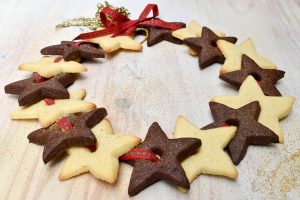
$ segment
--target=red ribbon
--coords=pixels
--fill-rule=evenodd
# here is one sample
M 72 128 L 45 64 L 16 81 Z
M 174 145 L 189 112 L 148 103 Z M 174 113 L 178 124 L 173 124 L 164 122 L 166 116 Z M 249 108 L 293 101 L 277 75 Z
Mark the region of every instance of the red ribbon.
M 74 47 L 79 47 L 82 42 L 73 42 L 72 45 Z
M 54 59 L 54 63 L 57 63 L 63 60 L 65 58 L 62 56 L 60 56 Z
M 38 74 L 35 74 L 35 82 L 38 83 L 44 82 L 45 80 L 43 77 Z
M 130 160 L 140 159 L 144 159 L 152 161 L 157 161 L 158 159 L 155 154 L 155 153 L 152 152 L 148 150 L 142 149 L 134 149 L 132 150 L 120 157 L 119 156 L 119 160 L 127 161 Z
M 45 98 L 44 101 L 48 106 L 55 104 L 55 100 L 51 98 Z
M 60 125 L 60 127 L 63 131 L 67 131 L 71 129 L 72 129 L 72 125 L 70 123 L 67 119 L 66 117 L 63 117 L 56 122 L 59 127 Z
M 174 23 L 166 22 L 162 20 L 156 18 L 159 14 L 158 6 L 155 4 L 148 4 L 143 11 L 137 20 L 131 20 L 125 16 L 121 14 L 115 10 L 108 7 L 105 7 L 100 13 L 100 18 L 105 28 L 105 29 L 97 31 L 86 33 L 81 34 L 73 40 L 83 40 L 90 39 L 107 35 L 113 34 L 113 37 L 121 35 L 129 35 L 133 34 L 135 30 L 138 26 L 145 25 L 159 27 L 167 29 L 176 30 L 184 27 Z M 152 10 L 153 16 L 148 18 L 148 16 Z M 111 21 L 107 18 L 109 17 L 113 20 Z

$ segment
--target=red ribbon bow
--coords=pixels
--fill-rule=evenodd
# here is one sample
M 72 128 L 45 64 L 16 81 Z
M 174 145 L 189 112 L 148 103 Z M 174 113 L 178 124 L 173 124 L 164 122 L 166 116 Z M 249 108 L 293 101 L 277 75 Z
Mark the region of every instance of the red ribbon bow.
M 107 35 L 113 34 L 113 37 L 121 35 L 129 35 L 133 34 L 135 30 L 138 26 L 145 25 L 159 27 L 167 29 L 176 30 L 184 27 L 174 23 L 166 22 L 162 20 L 156 18 L 159 14 L 158 6 L 155 4 L 148 4 L 143 11 L 137 20 L 131 20 L 125 16 L 121 14 L 115 10 L 108 7 L 105 7 L 100 13 L 100 18 L 105 29 L 97 31 L 86 33 L 81 34 L 73 40 L 81 40 L 90 39 Z M 148 18 L 148 16 L 152 10 L 153 16 Z M 111 21 L 107 18 L 109 17 L 113 20 Z

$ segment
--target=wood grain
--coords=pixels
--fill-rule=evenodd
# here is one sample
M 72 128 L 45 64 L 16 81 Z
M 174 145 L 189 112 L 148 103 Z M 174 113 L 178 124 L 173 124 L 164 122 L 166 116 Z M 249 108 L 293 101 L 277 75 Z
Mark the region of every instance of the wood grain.
M 238 92 L 217 78 L 220 65 L 214 65 L 204 70 L 199 70 L 197 59 L 189 55 L 186 47 L 163 42 L 151 48 L 144 47 L 143 53 L 129 52 L 120 52 L 103 59 L 86 63 L 88 70 L 71 88 L 83 87 L 87 90 L 87 100 L 107 108 L 114 130 L 120 133 L 131 133 L 144 138 L 148 128 L 156 120 L 171 138 L 177 116 L 183 115 L 201 128 L 212 120 L 208 105 L 210 98 L 217 95 L 233 95 Z M 163 20 L 188 22 L 193 19 L 204 25 L 224 31 L 229 35 L 236 35 L 240 42 L 250 36 L 255 43 L 257 51 L 277 64 L 280 69 L 286 71 L 286 76 L 278 85 L 279 90 L 285 95 L 300 97 L 300 67 L 299 63 L 300 47 L 300 0 L 277 1 L 271 0 L 267 1 L 199 0 L 188 1 L 172 0 L 151 2 L 159 4 L 160 16 Z M 87 174 L 62 182 L 58 182 L 58 175 L 63 159 L 44 166 L 42 160 L 42 147 L 28 143 L 26 135 L 39 127 L 37 121 L 13 121 L 9 119 L 9 113 L 18 106 L 16 97 L 5 94 L 2 88 L 0 94 L 0 199 L 128 199 L 127 190 L 132 168 L 124 164 L 120 166 L 119 179 L 113 186 L 98 180 Z M 296 101 L 293 110 L 287 118 L 282 121 L 281 125 L 285 133 L 285 144 L 266 147 L 251 146 L 245 158 L 238 167 L 239 177 L 235 182 L 224 178 L 203 175 L 198 177 L 187 194 L 182 194 L 174 187 L 162 181 L 155 184 L 137 195 L 133 199 L 295 199 L 300 197 L 300 158 L 299 154 L 300 144 L 300 110 L 298 101 Z M 39 59 L 41 47 L 71 39 L 85 30 L 77 27 L 55 31 L 54 26 L 65 19 L 81 16 L 94 16 L 97 1 L 64 0 L 40 1 L 36 0 L 10 1 L 0 0 L 0 25 L 1 29 L 0 46 L 0 88 L 11 82 L 27 77 L 29 73 L 18 71 L 17 66 L 22 63 Z M 133 19 L 138 17 L 144 6 L 151 1 L 109 1 L 115 5 L 123 5 L 129 8 Z

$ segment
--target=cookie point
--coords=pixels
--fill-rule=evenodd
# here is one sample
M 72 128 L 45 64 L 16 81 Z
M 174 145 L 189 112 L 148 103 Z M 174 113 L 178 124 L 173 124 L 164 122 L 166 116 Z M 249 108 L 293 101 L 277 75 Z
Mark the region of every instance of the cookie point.
M 103 47 L 103 51 L 107 53 L 111 53 L 112 51 L 112 49 L 108 47 Z
M 94 110 L 98 107 L 93 103 L 91 103 L 88 105 L 88 109 L 93 110 Z
M 10 118 L 10 119 L 14 119 L 15 115 L 15 114 L 16 113 L 12 112 L 9 114 Z
M 182 193 L 184 194 L 188 192 L 188 190 L 181 187 L 178 187 L 178 190 Z
M 22 64 L 18 66 L 19 71 L 20 70 L 23 70 L 23 66 L 25 65 Z
M 179 115 L 177 119 L 177 120 L 185 118 L 182 116 L 184 115 Z
M 108 183 L 113 184 L 116 182 L 117 178 L 118 177 L 115 177 L 111 178 L 107 178 L 106 180 Z
M 221 68 L 220 71 L 220 75 L 222 75 L 226 73 L 226 71 L 225 70 Z
M 217 40 L 216 43 L 219 48 L 219 45 L 221 45 L 223 40 Z
M 251 41 L 252 43 L 252 41 L 251 37 L 249 37 L 244 41 Z
M 46 128 L 51 125 L 51 124 L 43 122 L 40 121 L 40 123 L 42 127 L 42 128 Z
M 58 176 L 59 181 L 63 181 L 67 179 L 66 177 L 61 174 L 59 174 L 59 178 Z
M 284 143 L 284 137 L 279 137 L 279 143 L 282 144 Z
M 235 167 L 233 174 L 232 172 L 231 176 L 228 177 L 234 179 L 238 177 L 238 172 Z

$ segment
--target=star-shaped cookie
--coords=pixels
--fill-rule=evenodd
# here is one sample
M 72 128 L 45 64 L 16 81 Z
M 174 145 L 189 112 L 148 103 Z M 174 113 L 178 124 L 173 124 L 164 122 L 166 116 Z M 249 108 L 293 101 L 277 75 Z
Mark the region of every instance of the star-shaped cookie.
M 180 44 L 184 43 L 179 39 L 172 36 L 172 34 L 173 30 L 156 27 L 148 25 L 144 25 L 141 27 L 147 29 L 148 32 L 147 45 L 149 47 L 159 43 L 163 41 L 167 41 L 176 44 Z M 181 22 L 172 22 L 182 26 L 185 27 L 185 24 Z
M 113 35 L 106 35 L 108 36 L 104 36 L 86 40 L 86 41 L 99 44 L 100 46 L 104 51 L 104 52 L 109 53 L 119 49 L 124 49 L 131 50 L 140 51 L 142 50 L 142 46 L 139 42 L 134 40 L 133 37 L 134 36 L 122 36 L 110 37 Z M 101 30 L 104 28 L 100 28 L 96 30 Z
M 279 124 L 279 120 L 287 116 L 291 110 L 294 102 L 296 98 L 287 96 L 285 97 L 269 96 L 265 96 L 263 92 L 257 82 L 252 76 L 248 76 L 245 80 L 241 86 L 239 90 L 239 94 L 236 96 L 212 97 L 212 101 L 224 104 L 232 108 L 237 109 L 245 105 L 254 101 L 259 101 L 260 106 L 261 108 L 261 112 L 259 116 L 258 121 L 259 122 L 270 129 L 274 132 L 279 136 L 279 142 L 282 143 L 284 142 L 284 136 Z
M 252 75 L 258 82 L 265 95 L 270 96 L 282 96 L 280 92 L 278 90 L 275 85 L 278 80 L 284 77 L 285 72 L 280 70 L 272 69 L 263 69 L 256 64 L 251 58 L 244 54 L 242 56 L 241 70 L 220 74 L 219 78 L 230 84 L 235 86 L 239 88 L 245 79 L 250 75 Z
M 254 101 L 237 109 L 234 109 L 219 103 L 215 102 L 210 102 L 209 105 L 215 122 L 212 123 L 202 128 L 205 130 L 213 128 L 223 127 L 225 125 L 231 125 L 237 127 L 237 131 L 235 136 L 230 142 L 227 147 L 228 152 L 234 164 L 238 165 L 245 155 L 247 151 L 248 145 L 266 145 L 272 143 L 277 143 L 279 140 L 277 135 L 273 131 L 261 124 L 257 121 L 261 110 L 260 106 L 258 101 Z
M 78 59 L 85 58 L 89 59 L 96 58 L 102 58 L 106 57 L 102 49 L 98 44 L 87 42 L 78 42 L 66 41 L 62 41 L 61 44 L 57 45 L 53 45 L 46 47 L 41 50 L 41 54 L 46 55 L 59 55 L 63 56 L 64 60 L 67 61 L 77 61 Z
M 176 125 L 174 132 L 174 138 L 182 138 L 186 137 L 197 138 L 201 140 L 202 144 L 196 153 L 192 155 L 186 159 L 181 163 L 190 183 L 200 174 L 206 174 L 224 176 L 231 178 L 236 178 L 238 174 L 237 171 L 230 158 L 223 150 L 234 136 L 236 131 L 236 127 L 232 126 L 228 127 L 217 128 L 206 130 L 202 130 L 197 127 L 190 122 L 182 116 L 179 116 L 177 120 Z
M 10 119 L 38 119 L 43 128 L 49 126 L 64 115 L 74 113 L 84 112 L 95 109 L 96 105 L 92 103 L 82 100 L 86 93 L 84 89 L 78 89 L 76 90 L 69 91 L 70 95 L 70 99 L 58 99 L 54 100 L 54 105 L 47 105 L 45 101 L 43 100 L 29 106 L 22 107 L 14 111 L 10 115 Z
M 201 141 L 195 138 L 191 138 L 169 139 L 158 124 L 159 123 L 154 122 L 150 127 L 146 136 L 145 140 L 135 149 L 143 149 L 148 150 L 160 156 L 159 160 L 153 162 L 148 160 L 142 159 L 138 159 L 134 160 L 134 168 L 131 177 L 128 190 L 129 195 L 131 196 L 135 195 L 150 185 L 162 179 L 163 179 L 171 183 L 189 190 L 190 185 L 188 180 L 182 167 L 180 163 L 183 159 L 187 157 L 197 150 L 201 146 Z
M 181 40 L 183 40 L 187 38 L 194 37 L 201 37 L 202 32 L 202 28 L 203 28 L 196 20 L 192 20 L 187 26 L 186 28 L 179 29 L 175 31 L 172 32 L 172 36 Z M 222 32 L 215 30 L 212 31 L 216 34 L 216 35 L 222 37 L 226 35 Z M 197 52 L 189 48 L 189 51 L 191 55 L 197 55 Z
M 241 68 L 241 64 L 242 54 L 245 54 L 255 61 L 261 68 L 268 69 L 276 69 L 276 65 L 266 58 L 257 54 L 255 47 L 250 37 L 243 42 L 239 45 L 236 45 L 226 41 L 225 40 L 221 40 L 217 41 L 217 45 L 220 50 L 224 56 L 225 57 L 225 61 L 222 67 L 221 68 L 220 74 L 221 74 L 233 71 L 240 70 Z
M 55 76 L 47 80 L 40 82 L 36 82 L 36 76 L 40 75 L 34 74 L 26 79 L 25 79 L 11 83 L 5 86 L 5 93 L 19 95 L 18 101 L 20 106 L 22 106 L 35 103 L 45 98 L 64 99 L 69 98 L 69 93 L 65 87 L 73 83 L 76 79 L 76 74 L 63 73 Z
M 66 149 L 71 147 L 78 146 L 90 146 L 96 144 L 96 139 L 91 129 L 103 119 L 104 119 L 107 113 L 105 108 L 98 108 L 94 110 L 77 116 L 73 115 L 66 118 L 71 126 L 69 129 L 65 129 L 61 128 L 58 124 L 54 124 L 47 128 L 42 128 L 32 132 L 28 136 L 29 142 L 37 144 L 44 146 L 43 157 L 44 164 L 64 154 Z
M 83 72 L 88 70 L 78 62 L 70 61 L 67 62 L 62 59 L 57 60 L 57 57 L 43 56 L 39 61 L 35 62 L 28 63 L 22 64 L 19 66 L 19 70 L 27 71 L 36 72 L 43 77 L 48 78 L 64 72 L 67 73 L 78 73 Z
M 202 30 L 201 37 L 193 37 L 184 39 L 183 42 L 193 50 L 198 53 L 198 60 L 200 68 L 202 69 L 214 63 L 223 63 L 225 59 L 223 55 L 216 45 L 217 40 L 225 40 L 229 42 L 234 43 L 237 41 L 237 37 L 220 37 L 218 36 L 212 31 L 208 28 L 203 26 Z
M 110 183 L 114 183 L 117 179 L 118 174 L 119 162 L 118 157 L 126 153 L 140 143 L 141 139 L 135 136 L 127 134 L 114 135 L 112 130 L 111 123 L 106 119 L 104 119 L 92 129 L 92 133 L 93 132 L 97 140 L 96 147 L 96 151 L 92 152 L 86 147 L 73 147 L 67 150 L 68 156 L 65 162 L 59 175 L 59 180 L 65 180 L 85 172 L 89 172 L 95 177 L 102 180 L 106 181 Z

